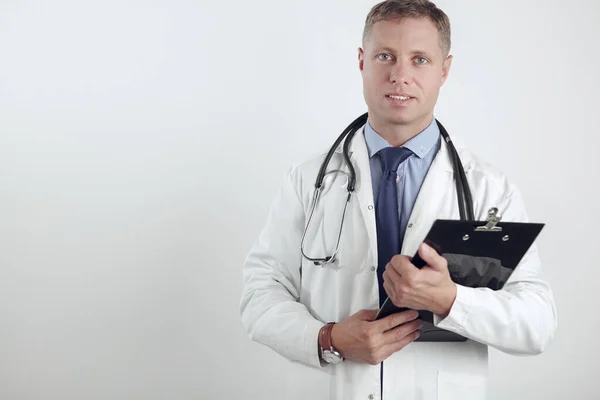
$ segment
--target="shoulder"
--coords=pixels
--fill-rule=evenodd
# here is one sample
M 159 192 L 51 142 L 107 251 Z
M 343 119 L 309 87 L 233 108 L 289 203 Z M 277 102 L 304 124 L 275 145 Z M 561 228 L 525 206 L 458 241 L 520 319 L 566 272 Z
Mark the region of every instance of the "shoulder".
M 477 184 L 487 184 L 497 188 L 503 188 L 508 185 L 510 185 L 509 180 L 505 172 L 499 167 L 489 162 L 465 147 L 458 147 L 457 151 L 465 169 L 467 175 Z
M 328 150 L 326 149 L 315 153 L 309 156 L 304 159 L 291 164 L 290 165 L 287 170 L 287 178 L 293 185 L 296 189 L 299 195 L 312 191 L 313 188 L 320 169 L 328 154 Z M 329 165 L 333 165 L 336 159 L 335 154 Z
M 518 187 L 513 183 L 502 169 L 497 166 L 492 164 L 468 149 L 464 147 L 457 147 L 457 151 L 465 168 L 465 173 L 476 203 L 476 213 L 483 218 L 487 213 L 488 208 L 494 206 L 498 208 L 500 212 L 506 214 L 504 220 L 518 220 L 522 221 L 527 219 L 521 193 Z

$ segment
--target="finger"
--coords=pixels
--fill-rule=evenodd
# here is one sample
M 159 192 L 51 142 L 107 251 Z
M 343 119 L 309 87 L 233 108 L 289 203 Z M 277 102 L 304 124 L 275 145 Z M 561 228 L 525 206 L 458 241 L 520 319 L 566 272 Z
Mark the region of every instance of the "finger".
M 437 270 L 442 270 L 447 269 L 447 261 L 434 249 L 425 243 L 421 243 L 418 251 L 420 256 L 427 264 L 430 267 Z
M 401 306 L 395 298 L 395 289 L 393 285 L 388 282 L 390 281 L 386 281 L 383 285 L 385 293 L 386 293 L 389 298 L 389 302 L 390 301 L 397 307 L 401 307 Z
M 402 255 L 398 255 L 393 257 L 388 265 L 390 265 L 393 270 L 398 274 L 405 277 L 410 278 L 414 273 L 418 271 L 418 270 L 411 262 L 408 257 Z
M 390 297 L 391 299 L 393 292 L 394 294 L 394 289 L 393 284 L 390 283 L 388 279 L 386 282 L 385 280 L 383 286 L 385 291 L 389 298 Z
M 401 298 L 398 298 L 398 295 L 397 290 L 395 284 L 389 282 L 389 281 L 385 281 L 383 285 L 385 293 L 387 294 L 391 302 L 397 307 L 404 307 L 406 306 L 402 304 Z
M 375 321 L 378 311 L 377 309 L 363 309 L 357 313 L 358 318 L 363 321 Z
M 382 353 L 384 354 L 384 360 L 388 358 L 391 355 L 401 350 L 408 345 L 416 340 L 420 335 L 420 331 L 414 331 L 400 340 L 390 344 L 385 345 L 382 349 Z
M 378 332 L 383 332 L 387 331 L 407 322 L 411 321 L 415 319 L 419 316 L 419 312 L 412 310 L 408 310 L 406 311 L 398 312 L 381 319 L 373 322 L 373 328 Z
M 390 280 L 394 282 L 397 282 L 402 279 L 402 277 L 400 273 L 391 265 L 393 264 L 387 263 L 385 271 L 383 275 L 384 279 L 385 280 Z
M 397 286 L 401 281 L 402 278 L 390 269 L 385 271 L 383 275 L 383 285 L 384 289 L 388 296 L 389 297 L 393 297 L 390 295 L 394 294 Z
M 418 320 L 414 320 L 401 325 L 383 334 L 383 342 L 386 344 L 391 344 L 403 339 L 407 336 L 420 329 L 423 327 L 423 321 L 419 319 Z

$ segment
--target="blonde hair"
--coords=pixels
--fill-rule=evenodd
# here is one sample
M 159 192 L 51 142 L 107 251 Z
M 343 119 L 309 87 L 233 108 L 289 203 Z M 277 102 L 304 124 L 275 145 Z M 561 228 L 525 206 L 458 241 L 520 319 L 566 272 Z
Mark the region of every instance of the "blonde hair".
M 367 16 L 363 33 L 363 47 L 367 40 L 374 24 L 381 21 L 388 21 L 400 18 L 429 18 L 434 24 L 438 31 L 440 39 L 440 46 L 446 57 L 449 53 L 451 45 L 451 31 L 450 22 L 448 16 L 432 2 L 428 0 L 386 0 L 377 4 L 372 8 Z

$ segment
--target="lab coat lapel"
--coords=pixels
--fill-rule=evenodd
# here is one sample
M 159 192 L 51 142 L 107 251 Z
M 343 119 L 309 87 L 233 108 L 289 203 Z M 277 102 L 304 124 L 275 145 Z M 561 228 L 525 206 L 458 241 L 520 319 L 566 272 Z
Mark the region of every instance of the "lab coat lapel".
M 350 147 L 351 157 L 350 157 L 356 172 L 356 184 L 355 195 L 367 231 L 371 252 L 373 257 L 372 261 L 376 263 L 377 257 L 377 247 L 376 226 L 374 204 L 370 163 L 368 151 L 364 136 L 364 126 L 357 131 L 353 139 Z M 340 146 L 337 151 L 341 156 L 342 150 L 342 146 Z
M 402 254 L 413 256 L 421 242 L 427 234 L 431 226 L 439 214 L 439 210 L 444 201 L 444 197 L 447 193 L 448 185 L 453 185 L 453 169 L 450 161 L 448 147 L 443 139 L 442 144 L 428 171 L 417 198 L 410 217 L 408 227 L 405 234 L 402 247 Z

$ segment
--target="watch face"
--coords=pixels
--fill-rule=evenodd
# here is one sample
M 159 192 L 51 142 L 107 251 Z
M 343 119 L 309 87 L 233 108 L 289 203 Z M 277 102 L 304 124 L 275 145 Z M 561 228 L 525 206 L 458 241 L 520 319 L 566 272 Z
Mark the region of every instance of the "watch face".
M 326 350 L 322 352 L 323 358 L 327 363 L 334 364 L 339 364 L 343 359 L 339 353 L 330 351 L 331 350 Z

